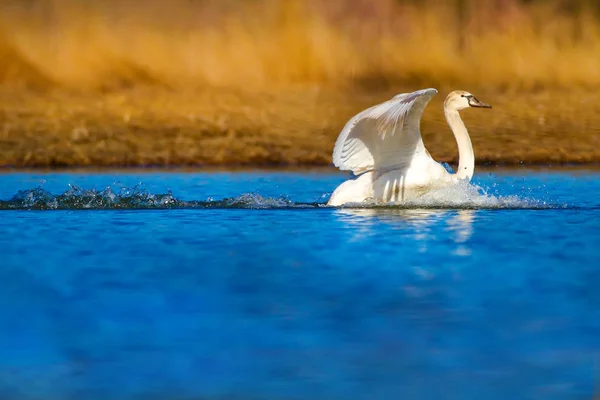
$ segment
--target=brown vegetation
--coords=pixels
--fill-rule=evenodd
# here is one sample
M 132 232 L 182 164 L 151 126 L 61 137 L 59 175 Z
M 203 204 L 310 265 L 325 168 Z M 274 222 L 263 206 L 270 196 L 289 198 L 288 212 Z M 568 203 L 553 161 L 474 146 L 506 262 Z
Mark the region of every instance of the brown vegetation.
M 19 166 L 118 166 L 145 165 L 327 165 L 331 163 L 331 153 L 337 134 L 352 115 L 374 103 L 387 99 L 396 92 L 377 93 L 355 91 L 311 90 L 301 87 L 266 92 L 230 90 L 182 91 L 171 92 L 145 88 L 93 96 L 58 93 L 43 95 L 0 92 L 0 118 L 3 128 L 0 132 L 0 164 Z M 492 91 L 480 91 L 476 95 L 495 106 L 492 110 L 466 110 L 463 115 L 471 134 L 478 162 L 495 164 L 536 163 L 587 163 L 600 161 L 600 96 L 589 92 L 542 92 L 524 97 L 518 92 L 508 92 L 501 95 Z M 432 101 L 424 113 L 422 128 L 425 143 L 435 159 L 451 162 L 456 160 L 457 152 L 453 137 L 445 123 L 442 111 L 442 101 L 447 92 L 442 91 Z
M 330 164 L 333 142 L 346 120 L 357 112 L 396 93 L 424 87 L 439 87 L 440 93 L 425 112 L 423 126 L 426 145 L 438 160 L 453 161 L 457 148 L 441 114 L 441 101 L 450 88 L 467 89 L 495 106 L 490 112 L 468 111 L 465 118 L 472 134 L 478 161 L 496 163 L 599 162 L 600 96 L 594 93 L 600 85 L 600 23 L 595 2 L 571 0 L 543 1 L 496 0 L 350 0 L 344 1 L 310 0 L 111 0 L 84 2 L 77 0 L 0 0 L 0 164 L 17 166 L 132 165 Z

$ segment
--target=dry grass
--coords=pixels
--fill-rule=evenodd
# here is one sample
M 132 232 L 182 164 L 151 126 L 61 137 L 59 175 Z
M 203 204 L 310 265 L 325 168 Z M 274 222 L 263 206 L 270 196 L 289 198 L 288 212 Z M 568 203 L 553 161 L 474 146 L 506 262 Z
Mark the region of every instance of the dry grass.
M 431 85 L 450 84 L 467 86 L 536 88 L 540 86 L 565 87 L 600 84 L 600 22 L 594 13 L 594 2 L 586 0 L 548 0 L 523 3 L 517 0 L 349 0 L 341 1 L 319 0 L 116 0 L 91 1 L 71 0 L 0 0 L 0 82 L 41 87 L 56 85 L 82 89 L 117 88 L 128 85 L 149 84 L 173 87 L 236 86 L 264 88 L 293 83 L 327 85 L 398 82 Z
M 439 161 L 456 160 L 456 145 L 442 117 L 441 102 L 449 87 L 469 90 L 495 105 L 491 112 L 469 111 L 465 117 L 472 133 L 478 161 L 496 163 L 599 162 L 600 97 L 594 90 L 600 87 L 600 21 L 592 11 L 596 2 L 579 0 L 534 1 L 502 0 L 342 0 L 97 0 L 0 0 L 0 165 L 28 166 L 217 165 L 245 164 L 262 165 L 329 164 L 334 140 L 347 119 L 357 112 L 396 93 L 423 87 L 438 87 L 442 91 L 425 112 L 423 128 L 427 146 Z
M 92 96 L 60 92 L 34 95 L 23 92 L 0 91 L 0 165 L 24 167 L 47 166 L 229 165 L 330 165 L 334 141 L 347 119 L 360 110 L 390 97 L 393 92 L 369 92 L 325 90 L 311 90 L 302 88 L 265 92 L 233 90 L 172 92 L 146 88 Z M 493 110 L 466 110 L 463 115 L 472 137 L 478 164 L 559 163 L 600 163 L 600 95 L 589 92 L 543 92 L 527 94 L 480 91 L 476 95 L 494 105 Z M 430 104 L 424 114 L 422 128 L 425 143 L 436 160 L 454 162 L 457 158 L 456 143 L 443 118 L 442 102 L 447 91 L 442 91 Z

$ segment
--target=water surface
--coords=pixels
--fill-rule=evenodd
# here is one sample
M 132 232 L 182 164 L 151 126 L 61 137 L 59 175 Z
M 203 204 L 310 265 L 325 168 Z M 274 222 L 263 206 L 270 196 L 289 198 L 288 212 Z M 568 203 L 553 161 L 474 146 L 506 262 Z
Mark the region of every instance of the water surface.
M 41 173 L 31 172 L 0 174 L 0 292 L 0 398 L 47 399 L 236 398 L 265 399 L 455 399 L 472 398 L 591 399 L 600 379 L 597 368 L 600 355 L 600 173 L 593 171 L 498 171 L 478 172 L 474 183 L 481 189 L 464 188 L 452 193 L 438 193 L 410 207 L 356 208 L 325 208 L 328 194 L 347 176 L 324 171 L 183 173 L 179 172 Z

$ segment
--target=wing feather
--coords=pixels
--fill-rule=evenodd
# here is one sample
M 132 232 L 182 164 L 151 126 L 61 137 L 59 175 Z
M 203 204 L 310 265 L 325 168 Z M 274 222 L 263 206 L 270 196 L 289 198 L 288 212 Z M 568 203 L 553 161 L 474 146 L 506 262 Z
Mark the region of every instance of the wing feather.
M 342 170 L 352 171 L 355 175 L 372 170 L 404 166 L 410 164 L 413 158 L 419 156 L 425 156 L 430 157 L 423 144 L 420 131 L 420 120 L 424 109 L 434 95 L 438 93 L 436 89 L 431 88 L 413 92 L 396 95 L 392 99 L 365 110 L 351 118 L 345 126 L 337 139 L 333 153 L 333 161 L 335 166 Z

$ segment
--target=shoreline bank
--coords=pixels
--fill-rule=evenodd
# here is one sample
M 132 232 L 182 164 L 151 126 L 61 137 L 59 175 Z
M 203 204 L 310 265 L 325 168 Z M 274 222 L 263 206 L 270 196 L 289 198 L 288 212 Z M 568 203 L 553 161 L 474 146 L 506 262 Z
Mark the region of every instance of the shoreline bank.
M 57 168 L 173 168 L 246 168 L 331 167 L 331 155 L 336 138 L 348 119 L 364 109 L 415 88 L 369 91 L 297 87 L 259 91 L 213 88 L 191 91 L 173 91 L 157 88 L 139 88 L 103 93 L 77 93 L 64 91 L 40 92 L 0 89 L 0 169 Z M 479 98 L 494 105 L 492 110 L 465 110 L 462 115 L 471 137 L 478 167 L 495 166 L 593 165 L 600 163 L 600 95 L 591 91 L 546 91 L 501 93 L 488 90 L 470 90 Z M 455 140 L 444 119 L 442 105 L 448 90 L 441 89 L 423 113 L 421 129 L 425 145 L 435 160 L 452 164 L 457 162 L 458 154 Z

